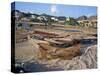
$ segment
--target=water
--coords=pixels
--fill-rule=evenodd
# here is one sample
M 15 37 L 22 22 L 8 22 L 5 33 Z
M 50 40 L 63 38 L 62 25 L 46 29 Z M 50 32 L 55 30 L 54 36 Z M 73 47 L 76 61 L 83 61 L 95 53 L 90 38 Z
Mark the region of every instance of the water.
M 82 32 L 79 30 L 68 30 L 58 29 L 56 30 L 61 30 L 67 32 Z
M 93 45 L 97 44 L 97 39 L 82 39 L 81 42 L 82 47 L 83 46 L 80 50 L 81 54 L 83 54 L 86 48 Z
M 80 32 L 82 31 L 76 30 L 65 30 L 63 31 L 70 32 Z

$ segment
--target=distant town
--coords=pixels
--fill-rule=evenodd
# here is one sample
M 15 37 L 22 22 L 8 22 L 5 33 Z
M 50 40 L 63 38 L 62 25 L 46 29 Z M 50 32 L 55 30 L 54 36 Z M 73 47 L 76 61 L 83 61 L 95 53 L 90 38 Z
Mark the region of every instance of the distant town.
M 13 15 L 14 13 L 16 14 L 12 16 L 16 19 L 14 20 L 20 23 L 23 22 L 30 22 L 31 26 L 32 24 L 35 25 L 31 22 L 34 22 L 38 24 L 39 23 L 43 23 L 42 19 L 43 20 L 44 17 L 44 20 L 48 20 L 50 22 L 54 24 L 59 24 L 68 26 L 67 25 L 77 26 L 84 27 L 88 27 L 97 28 L 97 15 L 95 15 L 88 17 L 84 15 L 82 16 L 77 17 L 79 18 L 75 18 L 68 16 L 70 17 L 60 16 L 54 16 L 43 13 L 43 14 L 29 13 L 22 12 L 18 10 L 13 10 L 12 13 Z M 18 29 L 18 26 L 17 27 Z

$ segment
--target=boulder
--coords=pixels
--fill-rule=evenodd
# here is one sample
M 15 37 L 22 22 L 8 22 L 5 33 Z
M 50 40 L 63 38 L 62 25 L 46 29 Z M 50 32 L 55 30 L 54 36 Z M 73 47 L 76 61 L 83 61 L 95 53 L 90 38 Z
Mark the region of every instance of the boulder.
M 80 55 L 80 47 L 81 47 L 80 45 L 75 45 L 76 46 L 68 47 L 68 48 L 57 48 L 57 47 L 52 47 L 51 45 L 43 44 L 43 43 L 40 43 L 39 46 L 40 46 L 40 51 L 42 56 L 43 55 L 42 57 L 45 57 L 43 59 L 45 58 L 45 59 L 48 59 L 49 58 L 49 59 L 61 58 L 61 59 L 72 59 L 73 57 L 78 56 Z M 46 55 L 44 56 L 44 55 Z
M 76 39 L 68 38 L 62 38 L 50 39 L 45 38 L 44 40 L 49 42 L 51 45 L 56 47 L 63 48 L 69 47 L 80 43 L 80 39 Z
M 86 69 L 90 69 L 97 68 L 97 46 L 95 45 L 91 46 L 90 46 L 86 48 L 84 52 L 81 56 L 77 56 L 73 58 L 71 59 L 73 60 L 65 60 L 61 59 L 57 60 L 55 59 L 49 63 L 47 65 L 51 66 L 55 66 L 60 68 L 64 70 L 75 70 Z

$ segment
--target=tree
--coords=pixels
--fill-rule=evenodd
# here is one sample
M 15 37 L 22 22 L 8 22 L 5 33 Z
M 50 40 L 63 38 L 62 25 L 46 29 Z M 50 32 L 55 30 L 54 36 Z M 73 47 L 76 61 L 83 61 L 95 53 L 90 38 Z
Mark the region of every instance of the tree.
M 66 21 L 65 24 L 72 25 L 74 26 L 79 25 L 79 24 L 76 19 L 75 19 L 71 17 L 68 18 L 70 19 Z

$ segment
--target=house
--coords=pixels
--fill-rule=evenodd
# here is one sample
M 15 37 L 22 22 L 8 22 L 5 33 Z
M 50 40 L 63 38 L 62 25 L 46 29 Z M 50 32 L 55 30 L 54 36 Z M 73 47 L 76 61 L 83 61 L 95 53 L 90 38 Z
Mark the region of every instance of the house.
M 37 17 L 35 15 L 31 15 L 31 18 L 34 19 Z
M 54 17 L 51 17 L 51 20 L 58 21 L 58 18 Z
M 24 17 L 23 19 L 22 17 L 20 21 L 23 22 L 30 22 L 30 18 Z

